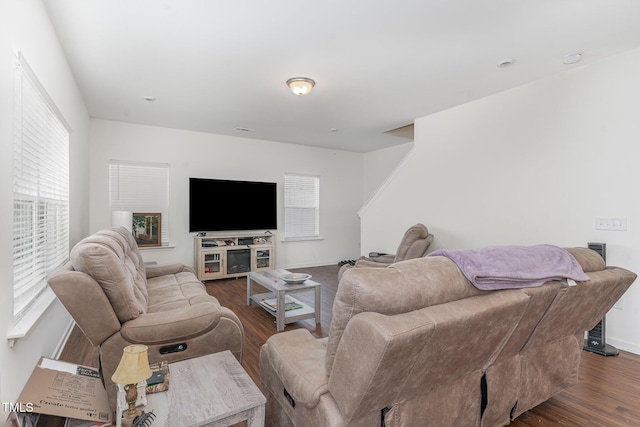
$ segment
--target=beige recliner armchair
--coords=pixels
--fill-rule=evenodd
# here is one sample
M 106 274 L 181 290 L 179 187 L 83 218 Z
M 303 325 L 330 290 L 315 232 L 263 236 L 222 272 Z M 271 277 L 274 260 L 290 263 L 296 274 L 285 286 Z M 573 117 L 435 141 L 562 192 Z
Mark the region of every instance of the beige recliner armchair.
M 341 267 L 338 274 L 339 280 L 346 270 L 353 267 L 387 267 L 393 263 L 405 260 L 424 257 L 430 245 L 433 241 L 434 236 L 430 233 L 425 225 L 418 223 L 407 230 L 402 239 L 395 254 L 381 254 L 378 256 L 362 257 L 357 260 L 354 265 L 346 264 Z
M 191 268 L 182 264 L 159 266 L 145 266 L 134 238 L 124 227 L 103 230 L 80 241 L 71 251 L 69 263 L 49 279 L 49 285 L 92 344 L 99 347 L 100 366 L 112 410 L 116 410 L 116 388 L 111 379 L 120 360 L 123 348 L 131 343 L 148 345 L 149 364 L 162 361 L 175 362 L 229 349 L 238 360 L 242 360 L 244 332 L 241 322 L 231 310 L 220 305 L 216 298 L 210 296 Z

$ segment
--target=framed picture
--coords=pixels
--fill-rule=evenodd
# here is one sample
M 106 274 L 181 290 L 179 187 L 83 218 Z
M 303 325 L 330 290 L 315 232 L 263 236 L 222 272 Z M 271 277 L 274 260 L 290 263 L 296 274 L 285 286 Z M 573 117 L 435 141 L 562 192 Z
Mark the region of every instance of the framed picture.
M 161 213 L 135 213 L 134 211 L 132 219 L 132 233 L 139 247 L 154 247 L 161 246 Z

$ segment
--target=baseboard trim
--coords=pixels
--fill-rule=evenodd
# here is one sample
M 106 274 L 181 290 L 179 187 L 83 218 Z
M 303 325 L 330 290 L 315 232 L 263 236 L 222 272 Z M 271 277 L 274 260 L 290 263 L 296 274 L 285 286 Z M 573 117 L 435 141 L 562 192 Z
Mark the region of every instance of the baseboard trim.
M 276 268 L 281 269 L 295 269 L 309 267 L 319 267 L 323 266 L 332 265 L 334 264 L 337 265 L 339 261 L 338 260 L 335 260 L 331 261 L 322 261 L 314 263 L 306 263 L 297 265 L 295 264 L 281 266 L 281 265 L 276 266 Z
M 613 338 L 607 337 L 607 343 L 615 347 L 620 350 L 622 350 L 636 354 L 640 356 L 640 345 L 635 344 Z
M 64 348 L 75 325 L 75 320 L 71 319 L 62 336 L 58 344 L 54 350 L 51 358 L 55 360 L 59 359 L 60 355 L 61 355 Z

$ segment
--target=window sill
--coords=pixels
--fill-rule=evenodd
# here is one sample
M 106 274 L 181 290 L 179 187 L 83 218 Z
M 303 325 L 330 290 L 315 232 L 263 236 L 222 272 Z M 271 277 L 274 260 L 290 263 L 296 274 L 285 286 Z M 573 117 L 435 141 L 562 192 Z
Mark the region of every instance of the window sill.
M 51 305 L 55 301 L 56 297 L 52 290 L 48 286 L 27 311 L 22 318 L 15 323 L 8 331 L 7 338 L 9 347 L 12 348 L 17 340 L 26 336 L 32 329 L 45 312 Z
M 170 249 L 174 249 L 175 247 L 174 245 L 170 244 L 171 245 L 163 246 L 152 246 L 142 247 L 138 246 L 138 249 L 142 251 L 151 250 L 159 250 Z
M 292 242 L 309 241 L 313 241 L 324 240 L 324 238 L 320 236 L 310 236 L 306 237 L 285 237 L 280 241 L 285 242 Z

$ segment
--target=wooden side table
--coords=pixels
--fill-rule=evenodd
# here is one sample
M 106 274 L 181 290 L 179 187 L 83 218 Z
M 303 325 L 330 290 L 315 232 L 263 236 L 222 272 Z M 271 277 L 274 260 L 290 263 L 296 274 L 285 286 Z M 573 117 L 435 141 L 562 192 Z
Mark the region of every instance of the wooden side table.
M 217 353 L 169 364 L 169 387 L 167 391 L 147 394 L 147 405 L 141 408 L 146 412 L 153 411 L 156 417 L 152 424 L 153 427 L 163 427 L 182 426 L 188 427 L 203 426 L 227 426 L 246 420 L 249 427 L 264 427 L 266 399 L 230 351 Z
M 280 278 L 290 272 L 282 269 L 264 271 L 247 273 L 247 305 L 251 305 L 252 301 L 260 305 L 268 312 L 276 318 L 276 330 L 280 331 L 284 330 L 286 324 L 292 323 L 302 320 L 315 318 L 316 324 L 320 324 L 321 302 L 321 284 L 312 280 L 308 280 L 299 284 L 288 284 Z M 290 296 L 291 294 L 314 291 L 314 306 L 311 307 L 301 302 Z M 267 293 L 253 294 L 253 283 L 254 281 L 271 291 Z M 289 310 L 284 309 L 286 299 L 289 298 L 300 305 L 300 308 Z M 261 304 L 268 299 L 276 299 L 276 309 L 273 310 Z

